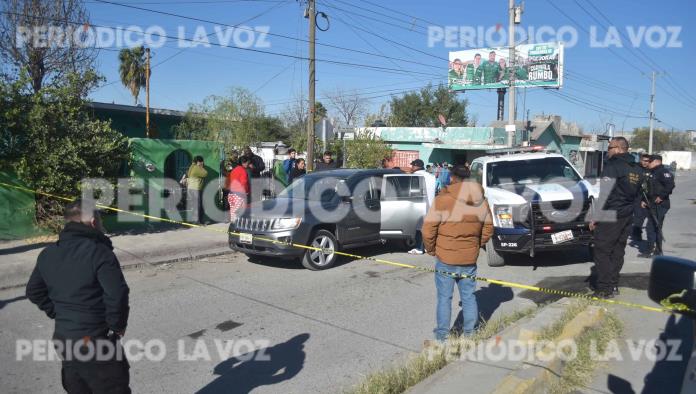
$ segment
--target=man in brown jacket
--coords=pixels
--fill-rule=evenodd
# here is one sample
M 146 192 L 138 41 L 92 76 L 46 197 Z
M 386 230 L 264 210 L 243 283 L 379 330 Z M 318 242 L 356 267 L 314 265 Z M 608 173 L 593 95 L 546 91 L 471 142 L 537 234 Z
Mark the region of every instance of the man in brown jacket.
M 492 220 L 488 204 L 483 194 L 483 189 L 478 183 L 468 180 L 469 170 L 463 165 L 456 165 L 451 173 L 452 184 L 441 190 L 424 220 L 422 231 L 425 248 L 429 254 L 435 256 L 435 281 L 437 292 L 437 304 L 435 338 L 439 341 L 444 341 L 450 332 L 451 306 L 455 282 L 458 285 L 463 313 L 463 335 L 472 335 L 478 320 L 478 307 L 474 293 L 476 285 L 474 277 L 476 273 L 476 264 L 480 247 L 488 241 L 493 232 Z

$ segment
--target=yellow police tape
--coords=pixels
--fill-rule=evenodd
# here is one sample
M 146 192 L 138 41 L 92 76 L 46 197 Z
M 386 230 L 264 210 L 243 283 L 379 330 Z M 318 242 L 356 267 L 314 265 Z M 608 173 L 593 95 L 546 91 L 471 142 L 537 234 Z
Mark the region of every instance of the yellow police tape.
M 568 297 L 585 299 L 610 304 L 623 306 L 652 312 L 673 313 L 696 313 L 682 305 L 676 308 L 666 307 L 655 307 L 618 300 L 598 298 L 591 295 L 547 288 L 500 280 L 462 274 L 458 275 L 433 269 L 405 263 L 395 262 L 378 258 L 362 256 L 334 250 L 336 255 L 362 260 L 369 260 L 382 264 L 434 273 L 439 273 L 459 278 L 467 278 L 511 288 L 515 288 Z M 201 228 L 205 230 L 239 236 L 240 233 L 206 227 L 197 224 L 128 211 L 108 206 L 97 204 L 97 208 L 124 213 L 149 219 L 176 224 L 193 228 Z M 66 197 L 27 188 L 2 182 L 0 182 L 1 186 L 71 202 L 77 198 Z M 253 236 L 254 239 L 275 244 L 280 244 L 315 251 L 324 251 L 320 248 L 296 243 L 289 243 L 259 236 Z

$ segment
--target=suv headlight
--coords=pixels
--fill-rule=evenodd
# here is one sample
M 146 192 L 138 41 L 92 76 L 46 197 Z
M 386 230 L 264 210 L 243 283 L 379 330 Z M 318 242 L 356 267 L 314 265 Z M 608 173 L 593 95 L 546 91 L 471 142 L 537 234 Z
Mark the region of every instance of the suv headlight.
M 497 222 L 498 227 L 505 228 L 514 228 L 513 215 L 513 206 L 509 205 L 496 205 L 494 208 L 494 217 Z
M 303 218 L 281 218 L 274 220 L 273 224 L 272 229 L 279 230 L 286 230 L 293 229 L 297 228 L 300 224 Z

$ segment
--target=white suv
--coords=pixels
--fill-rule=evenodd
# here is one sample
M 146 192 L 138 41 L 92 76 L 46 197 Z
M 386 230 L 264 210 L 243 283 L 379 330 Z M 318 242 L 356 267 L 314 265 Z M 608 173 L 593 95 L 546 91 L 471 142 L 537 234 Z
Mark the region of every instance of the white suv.
M 586 216 L 591 206 L 591 201 L 597 197 L 598 191 L 580 176 L 573 166 L 560 154 L 541 152 L 519 153 L 500 152 L 475 159 L 471 165 L 471 177 L 477 180 L 483 187 L 491 209 L 494 223 L 494 235 L 486 246 L 489 266 L 503 266 L 507 257 L 514 253 L 523 253 L 533 257 L 539 251 L 584 247 L 590 246 L 591 237 Z

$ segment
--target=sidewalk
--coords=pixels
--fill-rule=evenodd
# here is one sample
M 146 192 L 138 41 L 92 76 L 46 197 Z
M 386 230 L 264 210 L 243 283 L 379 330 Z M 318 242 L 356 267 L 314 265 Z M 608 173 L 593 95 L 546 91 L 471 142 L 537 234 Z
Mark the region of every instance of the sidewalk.
M 229 253 L 233 253 L 228 246 L 226 233 L 228 224 L 220 223 L 198 228 L 182 228 L 167 231 L 129 235 L 119 235 L 111 237 L 115 253 L 123 268 L 131 268 L 143 265 L 168 263 Z M 39 254 L 44 247 L 55 241 L 47 238 L 45 242 L 30 244 L 23 240 L 15 241 L 0 241 L 0 289 L 19 286 L 26 284 Z

